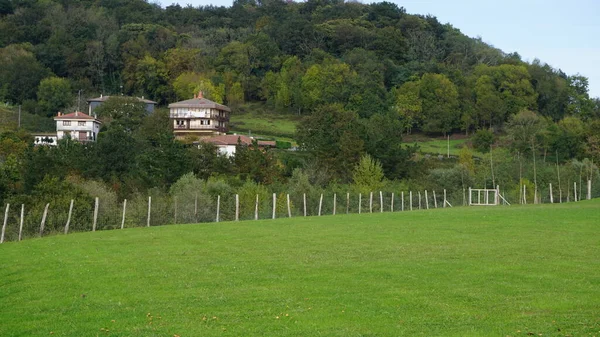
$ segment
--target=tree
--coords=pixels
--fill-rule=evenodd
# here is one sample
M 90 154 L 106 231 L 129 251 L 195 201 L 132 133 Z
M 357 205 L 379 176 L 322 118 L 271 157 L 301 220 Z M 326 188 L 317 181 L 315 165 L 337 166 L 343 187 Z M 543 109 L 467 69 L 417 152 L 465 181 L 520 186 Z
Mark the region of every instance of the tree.
M 357 113 L 347 111 L 339 104 L 331 104 L 318 107 L 311 115 L 304 118 L 297 127 L 297 140 L 301 147 L 313 154 L 321 167 L 335 174 L 336 177 L 343 180 L 349 180 L 351 171 L 360 158 L 363 153 L 364 141 L 360 138 L 361 130 Z
M 174 91 L 179 100 L 185 100 L 190 99 L 201 90 L 203 92 L 203 96 L 217 103 L 223 104 L 225 96 L 225 86 L 222 84 L 216 84 L 211 80 L 209 75 L 202 74 L 191 72 L 187 72 L 178 76 L 172 84 Z M 239 93 L 234 91 L 234 99 L 239 99 Z
M 70 83 L 67 79 L 55 77 L 52 77 L 41 80 L 37 93 L 39 105 L 46 116 L 52 116 L 62 109 L 68 106 L 67 105 L 72 103 L 72 96 Z
M 481 127 L 487 126 L 491 128 L 493 123 L 500 125 L 505 121 L 506 115 L 506 107 L 504 101 L 502 100 L 501 93 L 496 89 L 490 76 L 486 75 L 483 75 L 478 78 L 475 86 L 476 106 L 475 105 L 476 112 L 475 117 L 477 125 Z
M 362 193 L 367 193 L 380 190 L 384 185 L 384 178 L 383 169 L 380 163 L 369 155 L 367 153 L 361 157 L 360 161 L 356 164 L 352 175 L 354 184 L 357 190 Z
M 420 81 L 415 81 L 413 82 L 407 82 L 398 88 L 394 88 L 391 93 L 394 102 L 392 109 L 396 112 L 403 124 L 403 128 L 410 134 L 413 127 L 421 125 L 423 118 L 422 101 L 419 94 L 420 88 Z
M 107 127 L 117 126 L 128 132 L 133 132 L 138 129 L 147 113 L 145 103 L 141 102 L 136 98 L 119 96 L 112 96 L 93 111 L 95 112 Z
M 480 152 L 485 153 L 489 152 L 491 146 L 494 142 L 494 135 L 492 131 L 488 129 L 481 129 L 477 130 L 473 136 L 472 141 L 474 149 Z
M 19 45 L 10 45 L 0 49 L 0 100 L 17 103 L 21 103 L 26 100 L 36 98 L 36 91 L 41 80 L 51 74 L 46 68 L 41 65 L 32 53 L 33 47 L 31 44 L 23 44 Z
M 539 134 L 544 127 L 543 120 L 536 114 L 528 110 L 523 110 L 516 115 L 512 116 L 507 124 L 507 133 L 513 142 L 513 146 L 518 149 L 520 153 L 525 151 L 529 147 L 532 153 L 534 168 L 534 199 L 537 204 L 538 198 L 537 172 L 536 161 L 536 140 Z
M 422 102 L 422 107 L 424 118 L 423 131 L 432 133 L 439 132 L 446 134 L 454 128 L 459 126 L 460 116 L 457 87 L 444 75 L 427 73 L 421 78 L 420 85 L 419 95 Z
M 327 60 L 321 64 L 316 64 L 308 68 L 302 79 L 302 87 L 304 107 L 312 110 L 323 104 L 331 104 L 336 103 L 345 104 L 351 96 L 351 84 L 357 75 L 347 64 L 334 60 Z

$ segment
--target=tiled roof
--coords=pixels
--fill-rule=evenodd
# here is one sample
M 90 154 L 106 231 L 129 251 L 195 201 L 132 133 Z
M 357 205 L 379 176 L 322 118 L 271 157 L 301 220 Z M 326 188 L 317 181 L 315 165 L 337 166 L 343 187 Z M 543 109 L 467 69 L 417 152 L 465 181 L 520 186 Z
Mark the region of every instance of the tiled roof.
M 95 120 L 95 118 L 88 115 L 82 112 L 74 112 L 72 113 L 60 115 L 60 112 L 58 116 L 54 117 L 55 120 L 72 119 L 84 119 Z
M 169 108 L 209 108 L 221 110 L 229 112 L 232 110 L 226 106 L 212 101 L 205 98 L 194 98 L 191 99 L 173 103 L 168 105 Z

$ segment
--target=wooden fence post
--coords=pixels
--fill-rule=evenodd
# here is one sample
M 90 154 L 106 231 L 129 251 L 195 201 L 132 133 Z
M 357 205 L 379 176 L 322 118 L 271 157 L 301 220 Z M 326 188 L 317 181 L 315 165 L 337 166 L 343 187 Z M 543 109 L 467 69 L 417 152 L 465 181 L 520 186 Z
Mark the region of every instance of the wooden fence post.
M 418 191 L 418 209 L 421 210 L 422 206 L 422 198 L 421 193 L 422 192 Z
M 272 219 L 275 219 L 276 217 L 276 193 L 273 193 L 272 202 Z
M 218 195 L 217 202 L 216 218 L 216 222 L 219 222 L 220 218 L 220 195 Z
M 255 220 L 258 220 L 258 212 L 259 198 L 258 194 L 256 194 L 255 209 Z
M 318 216 L 321 216 L 322 207 L 323 195 L 321 192 L 320 198 L 318 212 Z
M 438 208 L 437 203 L 435 190 L 433 190 L 433 194 L 434 206 L 436 208 Z
M 401 194 L 401 211 L 404 211 L 404 191 L 402 191 Z
M 7 224 L 10 205 L 11 204 L 7 203 L 5 213 L 4 220 L 0 236 L 0 244 L 4 242 L 5 232 Z
M 413 204 L 412 191 L 409 191 L 409 210 L 412 211 L 413 209 Z
M 22 204 L 21 210 L 20 223 L 19 230 L 19 234 L 18 241 L 21 241 L 22 237 L 23 226 L 24 222 L 24 204 Z
M 359 202 L 358 213 L 361 214 L 362 200 L 362 193 L 359 193 Z
M 429 209 L 429 205 L 428 196 L 427 190 L 425 190 L 425 199 L 426 207 L 427 211 Z
M 68 234 L 70 223 L 73 207 L 74 201 L 75 200 L 71 199 L 70 204 L 67 221 L 64 230 L 64 234 Z
M 587 200 L 591 200 L 592 196 L 592 190 L 591 192 L 592 186 L 592 182 L 593 181 L 589 180 L 587 182 Z
M 94 232 L 96 231 L 97 223 L 98 212 L 99 204 L 99 199 L 97 196 L 95 199 L 95 206 L 93 216 L 93 226 L 92 231 Z
M 50 203 L 46 204 L 43 214 L 43 215 L 40 227 L 40 238 L 43 234 L 43 233 L 45 225 L 46 218 L 49 205 L 49 204 Z
M 468 189 L 469 196 L 468 199 L 468 205 L 471 206 L 472 202 L 472 190 L 470 186 Z
M 527 204 L 526 193 L 526 186 L 524 183 L 523 188 L 523 204 Z
M 553 196 L 552 185 L 553 184 L 549 183 L 549 190 L 550 202 L 553 203 Z
M 351 193 L 347 192 L 347 196 L 346 209 L 346 214 L 349 214 L 349 208 L 350 198 L 350 194 Z
M 288 193 L 287 195 L 287 206 L 288 216 L 290 219 L 292 215 L 291 214 L 290 197 Z
M 336 199 L 337 195 L 338 194 L 334 193 L 333 202 L 333 215 L 336 215 L 336 202 L 337 204 Z
M 235 215 L 235 221 L 239 221 L 239 194 L 236 194 L 235 197 L 235 208 L 236 206 Z
M 151 196 L 149 196 L 148 201 L 147 219 L 147 227 L 150 227 L 151 215 Z
M 390 208 L 391 212 L 394 212 L 394 194 L 392 191 L 391 197 L 391 201 Z
M 574 202 L 577 202 L 578 201 L 577 194 L 577 184 L 578 183 L 574 182 Z
M 495 195 L 494 204 L 496 205 L 500 205 L 500 189 L 499 185 L 496 185 Z
M 373 192 L 370 192 L 369 207 L 370 213 L 372 213 L 373 209 Z
M 306 197 L 306 193 L 303 193 L 303 214 L 305 218 L 307 215 L 307 208 Z
M 127 199 L 124 199 L 123 204 L 122 218 L 121 229 L 124 229 L 125 219 L 126 217 L 126 213 Z
M 382 213 L 384 208 L 383 203 L 383 195 L 381 190 L 380 193 L 380 212 Z
M 443 191 L 443 208 L 446 208 L 447 199 L 446 190 L 445 188 Z

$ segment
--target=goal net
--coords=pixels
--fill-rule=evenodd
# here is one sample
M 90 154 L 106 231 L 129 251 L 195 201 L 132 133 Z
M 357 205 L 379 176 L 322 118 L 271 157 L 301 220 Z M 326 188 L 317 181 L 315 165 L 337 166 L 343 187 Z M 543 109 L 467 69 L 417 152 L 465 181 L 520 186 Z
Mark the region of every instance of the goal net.
M 495 206 L 500 204 L 500 200 L 501 196 L 500 197 L 499 189 L 475 189 L 469 188 L 469 206 Z

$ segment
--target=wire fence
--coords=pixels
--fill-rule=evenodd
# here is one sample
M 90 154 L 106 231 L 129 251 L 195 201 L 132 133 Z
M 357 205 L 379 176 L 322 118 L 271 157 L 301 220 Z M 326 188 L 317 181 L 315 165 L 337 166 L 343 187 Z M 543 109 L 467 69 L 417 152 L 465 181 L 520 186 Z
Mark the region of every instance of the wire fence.
M 294 217 L 413 211 L 476 205 L 503 205 L 571 202 L 600 197 L 600 189 L 590 181 L 582 183 L 573 182 L 573 186 L 538 186 L 537 190 L 526 184 L 509 190 L 495 189 L 466 189 L 450 191 L 442 190 L 402 191 L 394 193 L 380 191 L 365 193 L 338 193 L 329 191 L 291 194 L 262 192 L 254 194 L 219 194 L 215 197 L 202 193 L 171 196 L 165 193 L 156 193 L 148 197 L 140 195 L 119 202 L 114 198 L 79 200 L 74 199 L 69 202 L 51 202 L 44 204 L 37 204 L 29 208 L 25 205 L 5 205 L 0 243 L 63 233 L 157 226 L 165 225 L 283 218 Z

